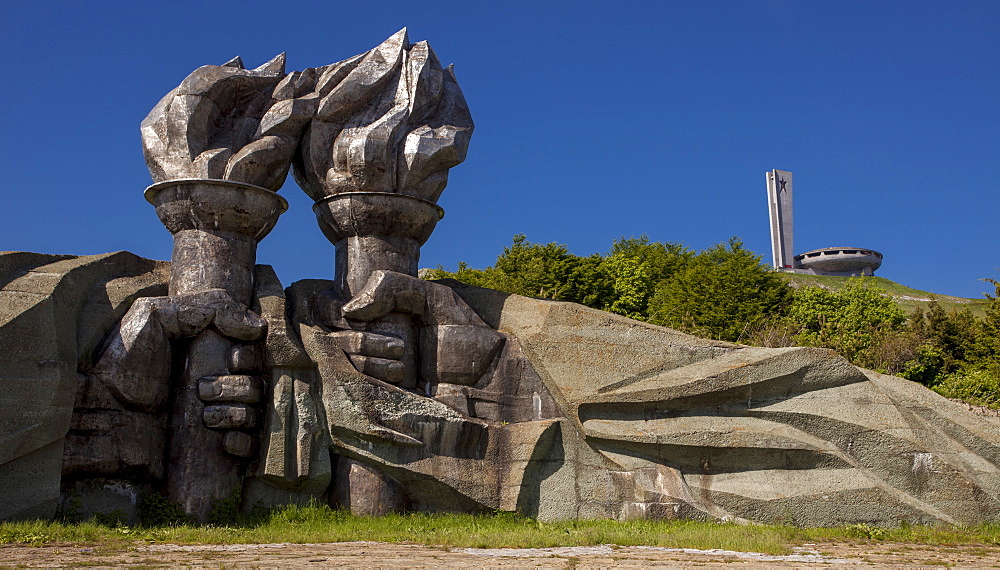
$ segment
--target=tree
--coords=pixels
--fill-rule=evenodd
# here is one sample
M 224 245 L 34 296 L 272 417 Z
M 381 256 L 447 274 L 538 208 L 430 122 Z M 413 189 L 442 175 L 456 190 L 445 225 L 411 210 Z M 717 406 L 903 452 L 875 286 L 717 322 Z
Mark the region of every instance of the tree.
M 914 357 L 897 373 L 903 377 L 930 386 L 936 385 L 948 375 L 953 373 L 965 366 L 967 357 L 979 336 L 980 325 L 969 310 L 946 312 L 936 300 L 932 300 L 926 311 L 919 308 L 909 317 L 908 332 L 919 337 L 921 341 Z
M 985 295 L 989 300 L 984 317 L 976 323 L 973 340 L 967 343 L 964 355 L 964 361 L 960 362 L 954 372 L 943 374 L 939 380 L 932 388 L 947 397 L 962 399 L 974 404 L 984 405 L 995 408 L 1000 408 L 1000 281 L 992 279 L 984 279 L 995 287 L 995 293 Z
M 610 252 L 606 256 L 598 254 L 582 257 L 571 254 L 565 245 L 555 243 L 541 244 L 528 242 L 524 234 L 517 234 L 492 266 L 482 269 L 471 269 L 463 261 L 456 272 L 449 272 L 440 267 L 429 272 L 426 277 L 432 279 L 453 278 L 469 284 L 527 296 L 574 302 L 643 320 L 647 319 L 647 306 L 657 284 L 668 278 L 691 257 L 692 253 L 680 244 L 652 242 L 644 235 L 639 238 L 622 238 L 614 242 Z
M 990 362 L 1000 366 L 1000 281 L 988 278 L 983 280 L 993 285 L 996 293 L 986 295 L 990 302 L 984 310 L 985 313 L 974 340 L 967 349 L 972 360 L 982 362 Z
M 502 290 L 526 296 L 560 300 L 565 300 L 568 287 L 568 281 L 579 258 L 569 253 L 565 245 L 555 243 L 539 244 L 527 242 L 525 234 L 514 235 L 512 246 L 505 247 L 503 254 L 498 257 L 494 267 L 500 274 Z
M 856 364 L 872 368 L 886 369 L 886 363 L 890 361 L 894 367 L 901 358 L 905 361 L 913 357 L 902 348 L 911 352 L 916 350 L 918 337 L 907 338 L 904 347 L 899 342 L 907 316 L 893 299 L 868 283 L 863 277 L 850 279 L 843 289 L 835 291 L 813 286 L 798 288 L 793 295 L 793 300 L 788 312 L 788 319 L 800 328 L 794 339 L 798 345 L 832 348 Z M 889 359 L 886 350 L 893 350 L 894 356 Z
M 738 238 L 734 237 L 726 244 L 718 244 L 693 256 L 673 277 L 661 283 L 649 303 L 650 322 L 676 328 L 693 334 L 721 340 L 739 341 L 760 325 L 768 317 L 782 313 L 790 300 L 791 290 L 785 280 L 761 263 L 761 257 L 746 249 Z
M 430 272 L 426 277 L 432 279 L 453 278 L 469 284 L 526 296 L 574 302 L 600 308 L 609 301 L 611 293 L 611 284 L 604 272 L 602 256 L 596 254 L 588 257 L 580 257 L 570 253 L 565 245 L 555 243 L 541 244 L 528 242 L 525 235 L 519 234 L 514 236 L 512 245 L 506 247 L 493 266 L 481 270 L 469 268 L 463 261 L 456 272 L 449 272 L 440 267 Z
M 638 320 L 647 320 L 649 316 L 649 302 L 658 285 L 669 279 L 691 259 L 693 253 L 681 244 L 673 243 L 650 242 L 645 234 L 638 238 L 622 238 L 615 241 L 609 254 L 603 259 L 604 273 L 610 279 L 611 293 L 609 301 L 600 308 Z

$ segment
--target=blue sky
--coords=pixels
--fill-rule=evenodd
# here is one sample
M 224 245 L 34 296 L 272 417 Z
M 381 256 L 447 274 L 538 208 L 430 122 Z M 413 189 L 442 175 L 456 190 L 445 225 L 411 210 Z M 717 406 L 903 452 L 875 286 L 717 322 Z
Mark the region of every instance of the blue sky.
M 405 25 L 412 41 L 427 39 L 444 63 L 452 62 L 477 124 L 468 159 L 454 170 L 441 202 L 447 214 L 423 250 L 421 266 L 490 265 L 516 232 L 535 242 L 562 242 L 579 255 L 608 250 L 616 237 L 642 235 L 699 249 L 736 235 L 770 261 L 764 173 L 774 167 L 795 173 L 796 252 L 827 246 L 859 246 L 885 253 L 881 276 L 936 293 L 975 297 L 993 289 L 978 279 L 1000 276 L 998 237 L 1000 142 L 1000 1 L 712 1 L 675 2 L 256 2 L 7 2 L 0 20 L 0 46 L 9 63 L 1 91 L 3 204 L 0 208 L 0 249 L 82 254 L 122 250 L 167 260 L 172 240 L 141 195 L 150 180 L 142 158 L 138 124 L 161 97 L 201 64 L 220 64 L 238 54 L 253 67 L 286 50 L 289 70 L 328 64 L 368 50 Z M 260 247 L 257 261 L 274 265 L 283 281 L 332 277 L 333 249 L 316 227 L 309 201 L 290 178 L 281 192 L 292 205 Z

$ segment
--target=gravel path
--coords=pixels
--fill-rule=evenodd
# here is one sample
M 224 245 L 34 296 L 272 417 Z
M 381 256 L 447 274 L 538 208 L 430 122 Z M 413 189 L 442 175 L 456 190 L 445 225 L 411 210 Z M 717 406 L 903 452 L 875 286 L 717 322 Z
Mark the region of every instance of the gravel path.
M 89 547 L 75 543 L 35 547 L 19 545 L 0 546 L 0 567 L 56 568 L 85 566 L 89 568 L 154 567 L 248 568 L 301 567 L 411 568 L 419 567 L 534 568 L 632 568 L 723 567 L 735 566 L 779 568 L 851 567 L 858 568 L 936 568 L 951 566 L 970 568 L 1000 567 L 1000 546 L 930 546 L 895 543 L 833 543 L 811 544 L 796 548 L 793 554 L 784 556 L 717 550 L 676 549 L 657 547 L 621 547 L 612 545 L 534 549 L 474 549 L 368 542 L 319 544 L 174 545 L 170 544 L 139 544 L 126 548 Z

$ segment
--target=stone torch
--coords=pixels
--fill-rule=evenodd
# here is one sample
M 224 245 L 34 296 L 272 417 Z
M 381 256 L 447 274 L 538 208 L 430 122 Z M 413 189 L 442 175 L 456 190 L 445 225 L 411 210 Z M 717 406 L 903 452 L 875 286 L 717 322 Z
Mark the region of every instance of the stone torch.
M 417 276 L 420 248 L 428 239 L 444 212 L 437 204 L 420 198 L 403 194 L 376 192 L 348 192 L 331 195 L 315 203 L 313 208 L 324 234 L 336 247 L 336 281 L 340 292 L 348 298 L 355 297 L 363 288 L 375 270 L 388 270 L 412 276 Z M 392 378 L 402 388 L 415 389 L 418 378 L 418 332 L 408 315 L 392 313 L 376 321 L 368 323 L 365 330 L 402 339 L 404 347 L 401 359 L 403 366 L 402 375 Z
M 238 57 L 220 66 L 199 67 L 161 100 L 141 124 L 144 157 L 155 182 L 144 194 L 174 238 L 168 295 L 192 314 L 211 319 L 211 324 L 188 341 L 183 358 L 174 358 L 177 369 L 183 363 L 170 412 L 165 493 L 187 513 L 203 520 L 217 500 L 228 498 L 241 488 L 245 459 L 253 455 L 253 438 L 244 431 L 255 426 L 254 407 L 263 393 L 252 348 L 236 343 L 257 340 L 266 325 L 247 311 L 253 296 L 257 243 L 267 235 L 288 203 L 276 193 L 286 178 L 303 126 L 313 115 L 308 103 L 299 104 L 296 98 L 313 87 L 300 73 L 285 74 L 283 53 L 257 69 L 247 71 Z
M 230 181 L 205 179 L 167 181 L 150 186 L 144 194 L 174 238 L 168 294 L 174 296 L 221 290 L 240 306 L 249 307 L 252 301 L 257 243 L 273 229 L 278 217 L 288 208 L 285 199 L 265 188 Z M 250 406 L 207 407 L 198 394 L 203 381 L 235 373 L 231 355 L 234 342 L 218 332 L 219 323 L 200 333 L 189 342 L 179 383 L 174 387 L 173 407 L 170 414 L 166 492 L 168 498 L 180 504 L 186 513 L 203 520 L 215 501 L 226 498 L 242 487 L 243 457 L 250 456 L 252 449 L 252 436 L 234 429 L 252 426 L 254 411 Z M 260 390 L 247 385 L 245 393 Z
M 417 277 L 419 251 L 444 213 L 436 203 L 447 183 L 448 170 L 464 160 L 474 124 L 451 66 L 443 69 L 427 42 L 409 43 L 405 28 L 365 54 L 315 70 L 317 89 L 304 99 L 316 102 L 316 113 L 305 132 L 293 168 L 298 185 L 315 201 L 314 209 L 323 233 L 336 247 L 336 280 L 340 294 L 347 300 L 358 294 L 376 270 L 386 270 Z M 402 368 L 379 368 L 372 358 L 349 354 L 356 368 L 410 390 L 418 387 L 418 332 L 410 316 L 393 312 L 373 322 L 349 324 L 353 327 L 403 340 Z
M 361 293 L 375 271 L 386 270 L 417 277 L 419 251 L 444 213 L 436 202 L 447 184 L 448 170 L 464 160 L 474 124 L 451 66 L 444 69 L 426 41 L 410 45 L 405 28 L 364 54 L 315 70 L 316 90 L 303 99 L 316 102 L 316 112 L 304 133 L 292 167 L 297 183 L 315 202 L 314 209 L 323 233 L 336 247 L 336 280 L 343 302 Z M 342 322 L 350 328 L 402 339 L 402 367 L 345 350 L 355 367 L 361 372 L 411 390 L 419 386 L 420 332 L 411 315 L 392 313 L 365 323 Z M 373 508 L 357 510 L 352 497 L 351 511 L 377 514 L 393 508 L 393 484 L 385 477 L 356 459 L 341 457 L 338 461 L 337 497 L 374 496 Z M 326 315 L 337 321 L 341 315 Z

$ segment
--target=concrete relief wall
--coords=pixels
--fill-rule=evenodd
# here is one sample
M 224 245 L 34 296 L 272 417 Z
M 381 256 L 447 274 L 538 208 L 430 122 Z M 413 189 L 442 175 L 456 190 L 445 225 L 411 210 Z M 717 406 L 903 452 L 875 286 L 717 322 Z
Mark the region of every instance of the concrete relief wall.
M 692 517 L 811 524 L 930 522 L 972 523 L 997 519 L 1000 487 L 1000 420 L 975 415 L 914 383 L 858 369 L 830 351 L 803 348 L 763 349 L 706 340 L 585 307 L 416 278 L 420 248 L 445 213 L 437 204 L 451 168 L 464 160 L 474 124 L 451 67 L 444 68 L 426 42 L 411 44 L 404 29 L 373 49 L 329 66 L 285 73 L 283 55 L 251 71 L 240 60 L 199 68 L 160 101 L 142 124 L 144 152 L 154 183 L 145 193 L 175 243 L 169 264 L 124 253 L 82 257 L 0 253 L 0 519 L 52 517 L 61 502 L 85 513 L 119 511 L 134 519 L 138 499 L 157 492 L 202 521 L 217 502 L 237 495 L 245 508 L 319 500 L 371 516 L 399 510 L 514 511 L 543 519 Z M 256 246 L 274 226 L 288 203 L 276 193 L 290 170 L 311 198 L 319 225 L 336 250 L 336 280 L 307 280 L 284 286 L 268 265 L 257 265 Z

